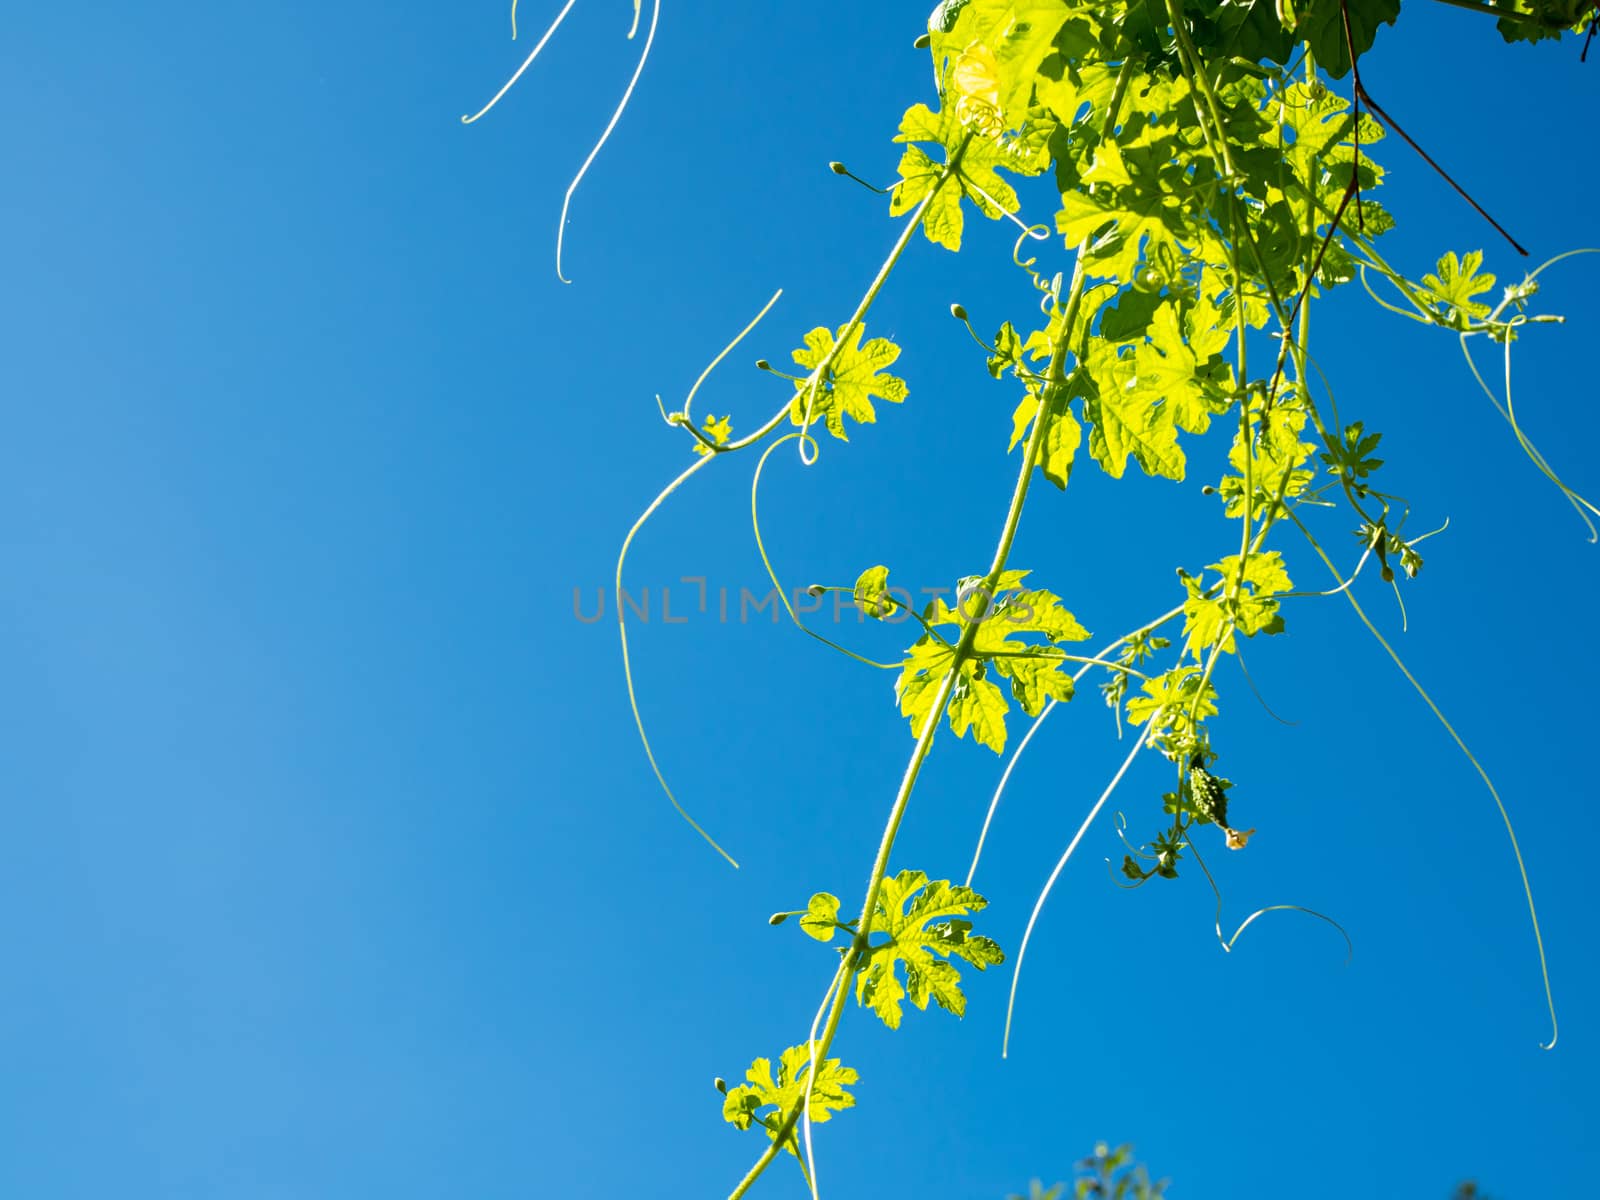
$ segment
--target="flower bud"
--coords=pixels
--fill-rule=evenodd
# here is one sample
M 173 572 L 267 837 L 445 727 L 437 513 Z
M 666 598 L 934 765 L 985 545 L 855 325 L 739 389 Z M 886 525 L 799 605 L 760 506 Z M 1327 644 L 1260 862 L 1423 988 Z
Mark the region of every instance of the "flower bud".
M 1135 274 L 1132 282 L 1135 289 L 1148 294 L 1159 293 L 1167 282 L 1162 272 L 1152 266 L 1147 265 L 1139 269 Z

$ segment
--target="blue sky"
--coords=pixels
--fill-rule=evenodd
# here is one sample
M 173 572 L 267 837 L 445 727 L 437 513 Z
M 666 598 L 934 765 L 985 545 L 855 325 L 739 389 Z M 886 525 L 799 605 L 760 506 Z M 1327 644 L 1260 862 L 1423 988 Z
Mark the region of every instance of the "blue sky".
M 744 864 L 732 872 L 674 818 L 637 749 L 611 623 L 575 620 L 573 591 L 605 587 L 624 530 L 689 453 L 656 414 L 780 285 L 785 297 L 696 401 L 748 431 L 783 395 L 749 360 L 783 362 L 808 328 L 844 321 L 896 232 L 878 200 L 825 170 L 837 158 L 874 180 L 892 176 L 898 115 L 929 88 L 914 38 L 926 5 L 668 7 L 637 100 L 578 194 L 567 235 L 569 288 L 553 278 L 553 232 L 562 194 L 632 70 L 628 4 L 580 4 L 546 56 L 489 119 L 460 126 L 520 60 L 501 5 L 35 6 L 11 14 L 3 50 L 1 449 L 0 938 L 0 1195 L 21 1197 L 722 1196 L 760 1148 L 722 1122 L 711 1080 L 800 1039 L 830 967 L 827 951 L 764 918 L 826 888 L 853 903 L 910 743 L 884 677 L 764 619 L 641 624 L 634 635 L 640 702 L 679 795 Z M 1319 307 L 1313 338 L 1346 417 L 1383 430 L 1388 469 L 1426 527 L 1452 519 L 1407 595 L 1410 632 L 1375 579 L 1360 593 L 1504 788 L 1534 878 L 1564 1029 L 1553 1053 L 1517 873 L 1492 805 L 1463 759 L 1338 600 L 1301 602 L 1285 637 L 1249 649 L 1255 683 L 1292 728 L 1265 715 L 1232 669 L 1214 733 L 1258 837 L 1243 855 L 1213 855 L 1233 922 L 1263 904 L 1297 902 L 1338 917 L 1356 944 L 1293 914 L 1263 919 L 1225 956 L 1202 878 L 1118 892 L 1101 861 L 1121 854 L 1109 822 L 1096 827 L 1058 889 L 1029 952 L 1010 1059 L 998 1056 L 1008 971 L 971 980 L 967 1018 L 917 1014 L 894 1036 L 852 1011 L 837 1048 L 861 1073 L 857 1108 L 819 1132 L 827 1194 L 995 1197 L 1064 1175 L 1096 1139 L 1131 1140 L 1180 1197 L 1440 1196 L 1468 1176 L 1504 1200 L 1564 1191 L 1595 1174 L 1596 974 L 1582 827 L 1591 808 L 1596 549 L 1470 381 L 1452 337 L 1388 317 L 1354 292 Z M 945 314 L 960 299 L 984 329 L 1032 303 L 1001 228 L 983 225 L 959 259 L 919 242 L 868 324 L 900 341 L 912 398 L 806 469 L 780 450 L 762 483 L 764 533 L 788 582 L 845 582 L 876 561 L 920 588 L 984 569 L 1010 492 L 1010 394 Z M 1370 90 L 1541 257 L 1592 241 L 1592 160 L 1576 144 L 1595 86 L 1574 45 L 1506 48 L 1475 14 L 1418 4 L 1365 62 Z M 1038 488 L 1013 555 L 1105 639 L 1172 604 L 1174 566 L 1212 562 L 1237 536 L 1192 482 L 1106 481 L 1084 466 L 1067 494 Z M 978 878 L 987 932 L 1014 949 L 1038 887 L 1124 750 L 1090 691 L 1048 725 L 1017 772 Z M 1558 469 L 1593 494 L 1595 271 L 1583 258 L 1551 271 L 1542 302 L 1571 321 L 1527 336 L 1518 359 L 1519 411 Z M 702 472 L 639 538 L 629 581 L 689 611 L 693 586 L 765 588 L 748 529 L 748 454 Z M 894 861 L 959 878 L 1001 765 L 982 747 L 940 740 Z M 1503 278 L 1522 265 L 1425 167 L 1390 140 L 1391 259 L 1418 274 L 1443 250 L 1483 248 Z M 1122 795 L 1136 830 L 1153 826 L 1164 774 L 1152 756 Z M 905 631 L 849 626 L 851 643 L 892 658 Z M 787 1164 L 761 1194 L 801 1194 Z

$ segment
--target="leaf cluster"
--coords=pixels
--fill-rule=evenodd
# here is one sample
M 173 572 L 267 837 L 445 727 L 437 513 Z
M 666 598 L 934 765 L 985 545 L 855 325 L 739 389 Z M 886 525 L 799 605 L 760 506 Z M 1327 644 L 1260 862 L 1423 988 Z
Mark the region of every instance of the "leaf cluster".
M 1026 457 L 994 567 L 914 611 L 891 594 L 887 566 L 864 570 L 851 591 L 861 613 L 883 621 L 906 610 L 922 631 L 896 666 L 895 699 L 917 742 L 859 924 L 841 918 L 838 896 L 818 891 L 798 918 L 801 931 L 840 953 L 827 1035 L 753 1066 L 725 1099 L 724 1117 L 795 1150 L 794 1119 L 809 1095 L 813 1122 L 851 1105 L 856 1075 L 826 1053 L 848 995 L 897 1029 L 909 1004 L 965 1013 L 960 963 L 982 971 L 1005 956 L 969 919 L 987 904 L 973 889 L 915 871 L 884 873 L 907 795 L 939 724 L 1001 753 L 1013 705 L 1030 717 L 1075 695 L 1073 664 L 1104 670 L 1103 696 L 1175 770 L 1176 782 L 1161 798 L 1167 828 L 1123 859 L 1129 881 L 1176 877 L 1194 827 L 1214 826 L 1235 850 L 1252 834 L 1229 825 L 1230 781 L 1215 774 L 1209 722 L 1219 711 L 1217 667 L 1248 638 L 1282 633 L 1292 580 L 1273 531 L 1296 525 L 1327 558 L 1301 515 L 1341 500 L 1355 513 L 1363 563 L 1374 555 L 1386 581 L 1421 569 L 1417 540 L 1400 536 L 1410 509 L 1378 488 L 1380 434 L 1313 391 L 1306 311 L 1331 288 L 1378 279 L 1399 299 L 1379 303 L 1429 325 L 1511 341 L 1536 286 L 1531 276 L 1494 303 L 1482 252 L 1448 253 L 1417 280 L 1389 265 L 1377 245 L 1394 223 L 1378 195 L 1387 175 L 1373 155 L 1389 122 L 1355 78 L 1359 108 L 1324 81 L 1346 77 L 1400 10 L 1399 0 L 1138 0 L 1115 7 L 1078 0 L 943 0 L 928 22 L 935 94 L 906 108 L 892 137 L 900 155 L 888 212 L 908 220 L 899 243 L 847 324 L 814 327 L 791 356 L 801 370 L 772 425 L 822 426 L 838 439 L 909 396 L 892 340 L 864 337 L 864 317 L 888 271 L 917 230 L 938 247 L 960 252 L 971 212 L 1026 227 L 1014 257 L 1040 299 L 1037 316 L 1004 320 L 983 348 L 985 371 L 1010 392 L 1009 447 Z M 1065 648 L 1090 636 L 1061 598 L 1007 563 L 1033 470 L 1064 491 L 1083 452 L 1108 477 L 1184 482 L 1194 453 L 1227 445 L 1226 467 L 1212 486 L 1239 549 L 1180 579 L 1170 614 L 1114 644 L 1114 659 L 1085 658 Z M 1152 1200 L 1163 1193 L 1121 1148 L 1098 1147 L 1072 1194 Z M 1508 0 L 1502 34 L 1532 40 L 1581 26 L 1594 6 L 1574 0 Z M 696 449 L 736 448 L 728 418 L 706 418 Z M 1020 257 L 1025 242 L 1071 257 L 1070 270 Z M 1039 192 L 1054 210 L 1037 225 L 1020 216 Z M 1181 614 L 1182 639 L 1158 631 Z

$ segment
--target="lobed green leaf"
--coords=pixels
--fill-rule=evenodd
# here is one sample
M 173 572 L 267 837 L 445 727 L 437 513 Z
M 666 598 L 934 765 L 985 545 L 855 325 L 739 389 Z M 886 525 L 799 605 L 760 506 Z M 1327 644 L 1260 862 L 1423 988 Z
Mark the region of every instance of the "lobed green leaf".
M 959 985 L 960 975 L 950 958 L 964 960 L 981 971 L 1004 960 L 1004 952 L 989 938 L 970 934 L 972 923 L 963 918 L 986 907 L 988 901 L 970 888 L 945 881 L 929 882 L 925 872 L 905 870 L 883 880 L 871 927 L 874 934 L 886 934 L 889 940 L 873 947 L 866 967 L 856 976 L 857 1001 L 871 1008 L 891 1029 L 900 1027 L 905 999 L 925 1011 L 930 1000 L 959 1017 L 964 1014 L 966 999 Z M 903 985 L 897 973 L 903 967 L 905 980 Z

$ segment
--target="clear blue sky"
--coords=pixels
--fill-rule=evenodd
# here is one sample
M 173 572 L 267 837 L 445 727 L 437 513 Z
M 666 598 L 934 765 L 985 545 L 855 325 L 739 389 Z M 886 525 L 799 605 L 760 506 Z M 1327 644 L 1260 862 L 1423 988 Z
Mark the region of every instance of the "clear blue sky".
M 928 92 L 926 60 L 910 48 L 928 5 L 670 5 L 636 101 L 577 197 L 568 237 L 569 288 L 552 275 L 559 199 L 632 70 L 627 3 L 581 4 L 541 64 L 483 124 L 460 126 L 520 60 L 500 0 L 478 4 L 17 6 L 1 46 L 0 533 L 7 568 L 0 603 L 0 1197 L 720 1197 L 760 1148 L 722 1122 L 711 1080 L 800 1039 L 829 968 L 829 952 L 764 917 L 825 887 L 854 902 L 909 743 L 886 680 L 766 621 L 639 626 L 640 700 L 681 796 L 745 864 L 733 873 L 675 819 L 648 773 L 629 720 L 612 624 L 575 621 L 572 591 L 606 586 L 622 532 L 688 453 L 656 413 L 780 284 L 785 298 L 697 402 L 748 431 L 783 393 L 748 361 L 784 362 L 807 328 L 843 322 L 895 233 L 879 201 L 826 171 L 830 159 L 888 178 L 899 112 Z M 1047 911 L 1025 973 L 1011 1059 L 998 1057 L 1007 973 L 972 980 L 967 1019 L 916 1014 L 896 1036 L 851 1012 L 838 1048 L 861 1073 L 858 1109 L 820 1131 L 827 1194 L 986 1198 L 1064 1175 L 1097 1138 L 1132 1141 L 1181 1198 L 1439 1196 L 1468 1176 L 1504 1200 L 1568 1193 L 1600 1171 L 1593 1080 L 1600 1071 L 1589 854 L 1600 554 L 1467 377 L 1453 339 L 1386 316 L 1354 292 L 1320 308 L 1314 336 L 1344 413 L 1385 431 L 1384 453 L 1422 528 L 1452 518 L 1408 594 L 1409 634 L 1376 580 L 1362 593 L 1505 789 L 1536 883 L 1564 1031 L 1553 1054 L 1520 889 L 1502 828 L 1472 772 L 1339 601 L 1304 602 L 1284 639 L 1251 648 L 1255 682 L 1293 728 L 1266 717 L 1231 670 L 1216 734 L 1258 839 L 1219 865 L 1232 921 L 1264 903 L 1298 902 L 1339 917 L 1356 943 L 1292 914 L 1263 920 L 1224 956 L 1202 878 L 1120 893 L 1101 861 L 1121 854 L 1109 822 L 1094 830 Z M 1010 386 L 991 383 L 945 310 L 961 299 L 984 328 L 1030 303 L 1002 232 L 985 224 L 960 259 L 919 243 L 870 321 L 902 342 L 911 398 L 809 470 L 776 455 L 762 493 L 769 546 L 792 583 L 847 581 L 880 560 L 920 587 L 984 569 L 1009 490 Z M 1543 257 L 1593 240 L 1594 168 L 1584 140 L 1600 65 L 1578 66 L 1576 45 L 1505 49 L 1480 17 L 1417 3 L 1366 62 L 1371 90 Z M 1040 488 L 1015 551 L 1101 637 L 1170 604 L 1173 566 L 1208 563 L 1236 538 L 1197 484 L 1107 483 L 1085 467 L 1066 496 Z M 985 928 L 1014 949 L 1038 886 L 1122 752 L 1093 693 L 1047 728 L 1019 771 L 976 884 L 993 898 Z M 1528 336 L 1519 363 L 1521 412 L 1555 464 L 1594 493 L 1596 259 L 1551 272 L 1544 302 L 1572 321 Z M 749 455 L 700 475 L 640 538 L 629 580 L 690 609 L 681 575 L 762 588 L 748 521 Z M 987 750 L 947 740 L 936 747 L 894 864 L 960 877 L 1000 765 Z M 1433 175 L 1391 140 L 1392 257 L 1418 274 L 1443 250 L 1482 248 L 1503 277 L 1520 263 Z M 1151 827 L 1165 775 L 1152 757 L 1126 785 L 1136 830 Z M 868 652 L 894 656 L 904 630 L 846 628 Z M 798 1173 L 784 1165 L 762 1194 L 799 1195 Z M 524 37 L 552 7 L 523 5 Z

